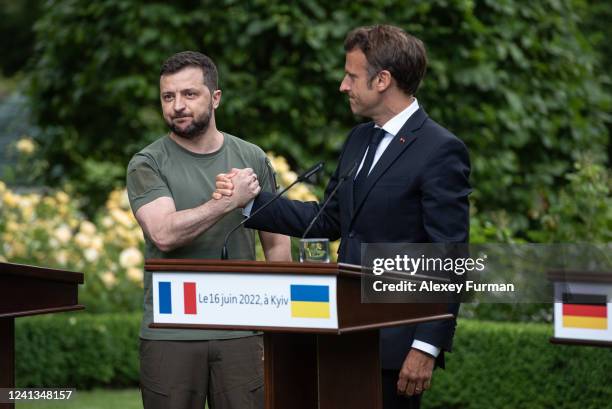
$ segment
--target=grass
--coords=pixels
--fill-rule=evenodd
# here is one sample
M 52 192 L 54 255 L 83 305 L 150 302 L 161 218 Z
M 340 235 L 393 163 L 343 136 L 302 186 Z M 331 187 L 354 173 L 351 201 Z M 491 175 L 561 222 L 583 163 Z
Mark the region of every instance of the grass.
M 66 401 L 29 401 L 15 404 L 15 409 L 107 409 L 111 408 L 132 409 L 142 409 L 142 401 L 139 389 L 123 389 L 119 390 L 97 389 L 92 391 L 77 391 L 71 399 Z

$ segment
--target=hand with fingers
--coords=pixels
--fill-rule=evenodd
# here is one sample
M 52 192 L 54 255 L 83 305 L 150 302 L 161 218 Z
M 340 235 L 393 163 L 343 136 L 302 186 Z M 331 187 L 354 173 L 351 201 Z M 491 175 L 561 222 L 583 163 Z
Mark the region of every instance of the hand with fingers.
M 234 187 L 232 180 L 233 177 L 238 173 L 239 169 L 233 168 L 227 173 L 221 173 L 216 176 L 215 189 L 212 195 L 213 199 L 219 200 L 224 196 L 232 196 Z
M 216 189 L 212 196 L 216 201 L 225 197 L 229 197 L 237 208 L 242 208 L 251 200 L 257 196 L 261 190 L 257 176 L 251 168 L 239 169 L 233 168 L 227 173 L 223 173 L 216 176 Z
M 426 390 L 430 388 L 433 369 L 435 362 L 435 358 L 417 349 L 412 348 L 405 359 L 399 374 L 399 378 L 397 384 L 397 394 L 410 396 L 422 394 Z

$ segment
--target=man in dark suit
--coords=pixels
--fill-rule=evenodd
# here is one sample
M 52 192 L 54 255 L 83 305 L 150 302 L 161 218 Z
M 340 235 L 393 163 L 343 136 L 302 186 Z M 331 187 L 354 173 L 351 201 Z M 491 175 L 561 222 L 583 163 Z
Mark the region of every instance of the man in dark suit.
M 398 27 L 379 25 L 358 28 L 349 33 L 344 43 L 346 54 L 345 75 L 339 89 L 348 95 L 352 112 L 373 120 L 356 126 L 350 133 L 339 156 L 337 168 L 326 189 L 326 198 L 344 175 L 357 165 L 357 173 L 340 188 L 310 232 L 309 237 L 341 238 L 338 261 L 361 265 L 361 243 L 467 243 L 469 233 L 469 156 L 465 145 L 453 134 L 429 118 L 414 96 L 425 74 L 427 59 L 423 43 Z M 447 320 L 381 330 L 381 364 L 383 371 L 384 408 L 419 407 L 421 393 L 429 388 L 435 361 L 443 367 L 443 350 L 450 351 L 456 322 Z M 319 209 L 319 203 L 280 199 L 251 219 L 246 227 L 300 237 Z M 235 170 L 217 177 L 217 196 L 231 195 Z M 254 199 L 250 213 L 272 198 L 273 194 L 261 193 Z M 459 304 L 451 304 L 448 310 L 456 315 Z

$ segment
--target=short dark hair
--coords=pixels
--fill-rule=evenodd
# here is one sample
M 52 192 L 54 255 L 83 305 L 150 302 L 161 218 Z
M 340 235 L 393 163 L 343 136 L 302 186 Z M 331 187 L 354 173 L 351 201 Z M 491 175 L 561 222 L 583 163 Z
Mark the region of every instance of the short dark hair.
M 409 95 L 415 95 L 426 72 L 427 60 L 426 50 L 422 41 L 406 32 L 401 28 L 389 25 L 376 25 L 356 28 L 347 35 L 344 44 L 345 51 L 350 52 L 357 48 L 363 52 L 368 62 L 368 72 L 370 82 L 381 70 L 388 70 L 396 81 L 399 88 Z
M 217 89 L 218 85 L 218 72 L 216 67 L 211 58 L 199 52 L 193 51 L 183 51 L 173 55 L 166 60 L 161 67 L 160 76 L 169 74 L 173 74 L 187 67 L 199 67 L 203 73 L 203 81 L 211 93 Z

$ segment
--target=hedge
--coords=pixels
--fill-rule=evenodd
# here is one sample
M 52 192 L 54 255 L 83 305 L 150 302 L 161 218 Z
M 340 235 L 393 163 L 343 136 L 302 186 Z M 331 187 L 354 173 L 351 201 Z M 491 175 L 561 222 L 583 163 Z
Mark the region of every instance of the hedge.
M 34 386 L 69 386 L 81 389 L 87 389 L 96 386 L 111 386 L 116 387 L 137 385 L 139 377 L 138 348 L 138 333 L 141 314 L 103 314 L 97 315 L 81 313 L 39 316 L 19 319 L 16 322 L 16 384 L 21 387 Z
M 455 352 L 447 355 L 447 369 L 435 371 L 432 389 L 425 400 L 425 408 L 489 409 L 518 408 L 579 408 L 583 409 L 608 407 L 612 399 L 612 373 L 610 369 L 612 354 L 611 349 L 555 345 L 548 343 L 553 328 L 546 324 L 496 323 L 462 319 L 459 325 L 455 342 Z M 99 386 L 123 387 L 138 385 L 138 330 L 140 319 L 139 314 L 107 315 L 81 314 L 33 317 L 17 320 L 16 335 L 17 357 L 17 382 L 20 387 L 35 386 L 70 386 L 83 389 Z
M 552 324 L 510 323 L 498 323 L 469 320 L 460 320 L 454 347 L 456 351 L 447 356 L 447 370 L 435 372 L 431 391 L 424 400 L 424 408 L 451 408 L 488 409 L 523 408 L 538 409 L 550 408 L 561 409 L 578 408 L 582 409 L 610 407 L 612 400 L 612 373 L 609 368 L 612 363 L 612 350 L 595 347 L 569 346 L 550 344 L 549 339 L 552 334 Z

